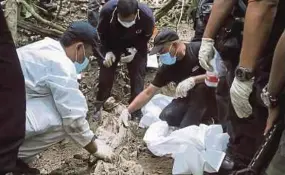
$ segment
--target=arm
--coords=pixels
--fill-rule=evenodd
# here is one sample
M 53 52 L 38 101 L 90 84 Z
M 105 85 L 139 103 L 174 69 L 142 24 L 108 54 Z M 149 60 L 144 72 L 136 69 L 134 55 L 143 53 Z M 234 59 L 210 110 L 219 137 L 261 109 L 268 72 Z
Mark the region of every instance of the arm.
M 284 31 L 276 47 L 271 68 L 270 76 L 268 84 L 268 93 L 274 97 L 278 97 L 283 89 L 284 89 L 285 83 L 285 63 L 284 65 L 285 57 L 285 48 L 284 50 L 285 42 L 285 31 Z M 274 108 L 269 108 L 268 111 L 268 117 L 265 130 L 263 135 L 266 135 L 273 125 L 278 117 L 279 113 L 279 105 Z
M 61 65 L 57 64 L 53 64 L 50 71 L 54 74 L 49 73 L 47 77 L 46 83 L 49 87 L 53 96 L 54 101 L 57 109 L 62 118 L 63 126 L 64 129 L 69 136 L 80 145 L 88 149 L 87 151 L 94 154 L 97 150 L 95 142 L 90 143 L 94 136 L 94 133 L 90 129 L 88 121 L 86 119 L 86 115 L 88 110 L 86 100 L 82 93 L 79 89 L 79 85 L 76 78 L 75 74 L 72 76 L 70 72 L 66 71 L 68 66 Z
M 204 83 L 204 82 L 206 78 L 206 74 L 201 74 L 203 75 L 198 75 L 193 77 L 195 81 L 195 84 Z
M 213 5 L 210 17 L 208 22 L 204 33 L 203 38 L 210 38 L 214 39 L 216 36 L 218 32 L 224 23 L 224 22 L 226 19 L 230 14 L 233 9 L 234 6 L 237 1 L 238 0 L 215 0 Z
M 129 106 L 128 108 L 128 112 L 131 113 L 137 110 L 142 108 L 145 104 L 147 104 L 150 100 L 155 94 L 159 89 L 160 88 L 153 86 L 155 85 L 150 84 L 149 86 L 136 97 Z
M 109 32 L 110 20 L 110 13 L 109 15 L 106 9 L 106 6 L 104 6 L 100 13 L 98 25 L 98 29 L 97 27 L 99 37 L 100 39 L 101 44 L 103 45 L 104 51 L 106 53 L 110 51 L 111 51 L 111 43 L 113 42 L 109 42 L 109 40 L 108 36 L 110 31 Z
M 144 25 L 145 25 L 145 28 L 141 35 L 140 35 L 138 40 L 137 41 L 136 47 L 138 50 L 141 49 L 146 52 L 147 52 L 147 45 L 149 41 L 152 36 L 154 31 L 154 27 L 155 23 L 153 18 L 149 19 L 148 20 Z
M 241 53 L 239 66 L 253 70 L 256 63 L 256 59 L 260 56 L 263 49 L 268 40 L 273 24 L 279 0 L 262 0 L 260 1 L 254 0 L 249 1 L 245 19 L 244 33 Z
M 276 47 L 275 51 L 271 68 L 270 76 L 268 86 L 268 92 L 273 96 L 278 96 L 281 92 L 283 89 L 285 85 L 285 47 L 284 49 L 285 43 L 285 31 L 284 31 Z

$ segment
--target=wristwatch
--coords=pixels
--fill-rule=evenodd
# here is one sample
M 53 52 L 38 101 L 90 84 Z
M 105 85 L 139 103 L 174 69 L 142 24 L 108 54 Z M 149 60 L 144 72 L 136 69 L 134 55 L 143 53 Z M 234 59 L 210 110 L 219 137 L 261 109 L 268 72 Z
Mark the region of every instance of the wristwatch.
M 261 94 L 261 98 L 266 107 L 270 108 L 274 108 L 278 106 L 279 102 L 278 98 L 274 96 L 271 95 L 268 91 L 268 86 L 266 85 L 263 89 Z
M 252 79 L 254 77 L 253 72 L 251 69 L 246 68 L 239 66 L 241 67 L 237 67 L 237 69 L 235 71 L 235 75 L 238 80 L 243 82 L 244 81 L 248 81 Z

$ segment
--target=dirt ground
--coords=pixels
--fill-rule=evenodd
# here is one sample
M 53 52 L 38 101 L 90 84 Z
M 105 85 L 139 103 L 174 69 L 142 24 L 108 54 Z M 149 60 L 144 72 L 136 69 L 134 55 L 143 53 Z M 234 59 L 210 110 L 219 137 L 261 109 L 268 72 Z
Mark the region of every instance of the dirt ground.
M 103 111 L 103 117 L 99 120 L 92 120 L 95 98 L 97 92 L 98 78 L 98 67 L 95 58 L 92 58 L 88 71 L 82 74 L 81 85 L 81 89 L 86 97 L 89 109 L 88 116 L 91 127 L 98 137 L 108 141 L 115 151 L 120 156 L 118 161 L 112 164 L 106 163 L 90 158 L 88 153 L 84 149 L 77 146 L 72 140 L 66 139 L 50 148 L 36 157 L 34 161 L 30 165 L 39 169 L 42 174 L 61 175 L 86 175 L 90 174 L 99 175 L 160 175 L 167 175 L 171 174 L 173 161 L 171 158 L 153 156 L 148 150 L 142 139 L 146 130 L 138 128 L 138 122 L 132 122 L 129 129 L 123 128 L 119 125 L 117 120 L 121 110 L 128 103 L 130 89 L 128 76 L 124 64 L 118 67 L 115 81 L 112 92 L 112 96 L 115 100 L 111 104 L 111 110 Z M 82 19 L 86 20 L 87 0 L 70 1 L 64 0 L 61 14 L 60 23 L 66 26 L 72 21 Z M 189 41 L 193 35 L 191 25 L 183 21 L 178 28 L 178 32 L 182 40 Z M 20 30 L 21 38 L 19 42 L 20 46 L 38 40 L 43 37 L 24 30 Z M 156 72 L 154 69 L 148 69 L 145 80 L 146 87 L 151 82 Z M 168 95 L 173 94 L 174 84 L 161 89 L 160 93 Z M 119 140 L 120 135 L 122 136 Z

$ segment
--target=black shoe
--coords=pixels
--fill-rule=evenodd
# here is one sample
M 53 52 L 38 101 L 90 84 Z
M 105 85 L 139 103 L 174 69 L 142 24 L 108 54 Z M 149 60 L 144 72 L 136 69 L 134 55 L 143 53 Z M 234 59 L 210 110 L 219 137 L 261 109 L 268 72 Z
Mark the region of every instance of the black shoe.
M 17 168 L 13 169 L 12 174 L 15 175 L 39 175 L 40 173 L 40 171 L 38 169 L 34 168 L 30 168 L 29 165 L 28 165 L 20 159 L 18 159 L 16 163 L 16 167 Z
M 138 110 L 132 113 L 131 114 L 131 120 L 133 120 L 139 122 L 140 122 L 141 119 L 143 115 L 141 110 Z
M 235 166 L 235 162 L 234 161 L 229 154 L 226 154 L 221 166 L 219 171 L 219 175 L 227 175 L 231 174 L 234 170 Z
M 40 0 L 40 4 L 39 2 L 40 7 L 41 7 L 49 12 L 51 12 L 51 13 L 56 11 L 57 9 L 57 4 L 51 2 L 53 1 L 49 0 Z

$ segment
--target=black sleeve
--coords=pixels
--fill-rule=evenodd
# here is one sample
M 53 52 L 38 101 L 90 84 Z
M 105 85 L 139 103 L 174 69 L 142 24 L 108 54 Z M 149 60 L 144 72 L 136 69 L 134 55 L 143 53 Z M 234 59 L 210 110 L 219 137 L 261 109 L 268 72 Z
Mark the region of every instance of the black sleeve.
M 111 46 L 109 45 L 113 42 L 110 42 L 110 37 L 109 39 L 108 35 L 110 32 L 110 22 L 112 14 L 108 11 L 110 11 L 108 5 L 110 4 L 105 4 L 105 5 L 102 9 L 99 16 L 98 30 L 98 34 L 100 38 L 100 41 L 104 49 L 103 49 L 105 53 L 110 51 L 111 50 Z
M 141 7 L 141 16 L 143 24 L 143 31 L 139 36 L 140 39 L 139 39 L 137 44 L 139 49 L 140 48 L 146 50 L 147 50 L 147 44 L 151 37 L 152 36 L 155 24 L 155 20 L 152 11 L 147 6 L 143 4 L 143 5 L 139 6 Z
M 0 175 L 6 170 L 12 170 L 9 168 L 14 168 L 17 159 L 18 153 L 18 149 L 24 139 L 25 135 L 25 114 L 26 110 L 25 93 L 25 85 L 23 76 L 22 72 L 16 51 L 11 34 L 7 26 L 3 11 L 0 5 L 0 68 L 1 72 L 0 77 L 0 108 L 1 106 L 0 115 Z
M 160 88 L 167 85 L 168 83 L 172 82 L 171 77 L 172 77 L 171 74 L 172 70 L 171 72 L 171 67 L 163 65 L 164 66 L 160 67 L 154 79 L 151 84 L 152 84 L 157 87 Z

